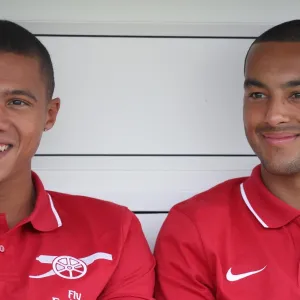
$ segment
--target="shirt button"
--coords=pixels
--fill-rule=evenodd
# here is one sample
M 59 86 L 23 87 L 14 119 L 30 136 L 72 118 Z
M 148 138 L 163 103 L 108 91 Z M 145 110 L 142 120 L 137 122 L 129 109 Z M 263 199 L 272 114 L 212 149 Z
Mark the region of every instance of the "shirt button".
M 5 247 L 2 245 L 0 245 L 0 252 L 3 253 L 5 252 Z

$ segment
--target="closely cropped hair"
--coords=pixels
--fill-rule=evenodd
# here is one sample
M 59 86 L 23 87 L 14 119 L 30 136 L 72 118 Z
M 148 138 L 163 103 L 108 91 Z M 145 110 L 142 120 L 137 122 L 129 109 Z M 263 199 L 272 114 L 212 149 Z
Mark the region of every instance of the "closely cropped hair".
M 38 59 L 41 66 L 41 72 L 44 77 L 47 88 L 47 97 L 52 98 L 55 85 L 53 67 L 49 53 L 45 47 L 34 35 L 24 28 L 12 22 L 4 20 L 0 20 L 0 52 L 6 52 L 31 57 Z
M 300 20 L 294 20 L 286 22 L 285 22 L 275 26 L 271 28 L 259 36 L 254 42 L 255 43 L 268 42 L 300 42 Z
M 249 48 L 245 58 L 245 65 L 246 63 L 249 52 L 254 44 L 262 43 L 267 42 L 300 42 L 300 20 L 291 20 L 293 21 L 288 21 L 275 26 L 269 29 L 256 38 Z

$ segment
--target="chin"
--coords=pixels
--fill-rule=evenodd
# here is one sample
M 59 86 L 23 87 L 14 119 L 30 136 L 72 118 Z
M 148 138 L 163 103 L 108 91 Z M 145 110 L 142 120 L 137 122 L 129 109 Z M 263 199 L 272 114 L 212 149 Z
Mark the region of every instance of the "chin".
M 300 161 L 293 161 L 285 162 L 277 160 L 278 161 L 270 161 L 261 159 L 261 163 L 264 169 L 269 173 L 274 174 L 272 175 L 284 176 L 300 174 Z

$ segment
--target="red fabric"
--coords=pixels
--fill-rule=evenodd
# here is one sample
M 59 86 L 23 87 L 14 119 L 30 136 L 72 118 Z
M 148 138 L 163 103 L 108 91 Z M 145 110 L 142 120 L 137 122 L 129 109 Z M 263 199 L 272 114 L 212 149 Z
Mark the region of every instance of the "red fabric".
M 134 300 L 139 299 L 148 300 L 152 299 L 154 283 L 154 273 L 155 261 L 147 243 L 138 220 L 135 215 L 126 208 L 110 202 L 83 197 L 45 191 L 37 175 L 33 173 L 33 177 L 37 192 L 37 200 L 34 211 L 29 218 L 10 230 L 0 235 L 0 299 L 60 300 L 71 299 L 107 300 L 111 299 Z M 1 253 L 2 245 L 5 250 Z M 45 274 L 39 278 L 33 278 Z
M 213 188 L 190 199 L 175 205 L 170 212 L 159 234 L 155 249 L 155 254 L 157 262 L 157 281 L 155 295 L 156 300 L 171 300 L 175 299 L 194 300 L 281 300 L 286 299 L 293 300 L 300 299 L 299 276 L 300 246 L 300 232 L 299 211 L 292 208 L 270 193 L 263 184 L 260 177 L 260 166 L 257 166 L 250 177 L 233 179 L 220 184 Z M 242 196 L 242 186 L 253 212 L 247 205 L 245 200 Z M 256 274 L 247 274 L 254 271 Z

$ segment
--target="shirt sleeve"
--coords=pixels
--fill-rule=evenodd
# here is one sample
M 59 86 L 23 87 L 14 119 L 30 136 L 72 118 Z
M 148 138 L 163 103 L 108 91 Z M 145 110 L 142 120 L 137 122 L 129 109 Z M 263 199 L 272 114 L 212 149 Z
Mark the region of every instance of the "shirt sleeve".
M 157 275 L 155 291 L 155 300 L 172 300 L 176 299 L 193 300 L 215 300 L 213 282 L 211 274 L 201 238 L 195 225 L 185 214 L 178 210 L 173 208 L 170 212 L 161 229 L 157 239 L 154 253 L 156 258 L 157 268 Z
M 154 287 L 155 281 L 155 260 L 142 230 L 140 222 L 134 214 L 130 212 L 131 222 L 128 230 L 124 230 L 124 244 L 118 265 L 103 293 L 98 298 L 98 300 L 153 300 Z

